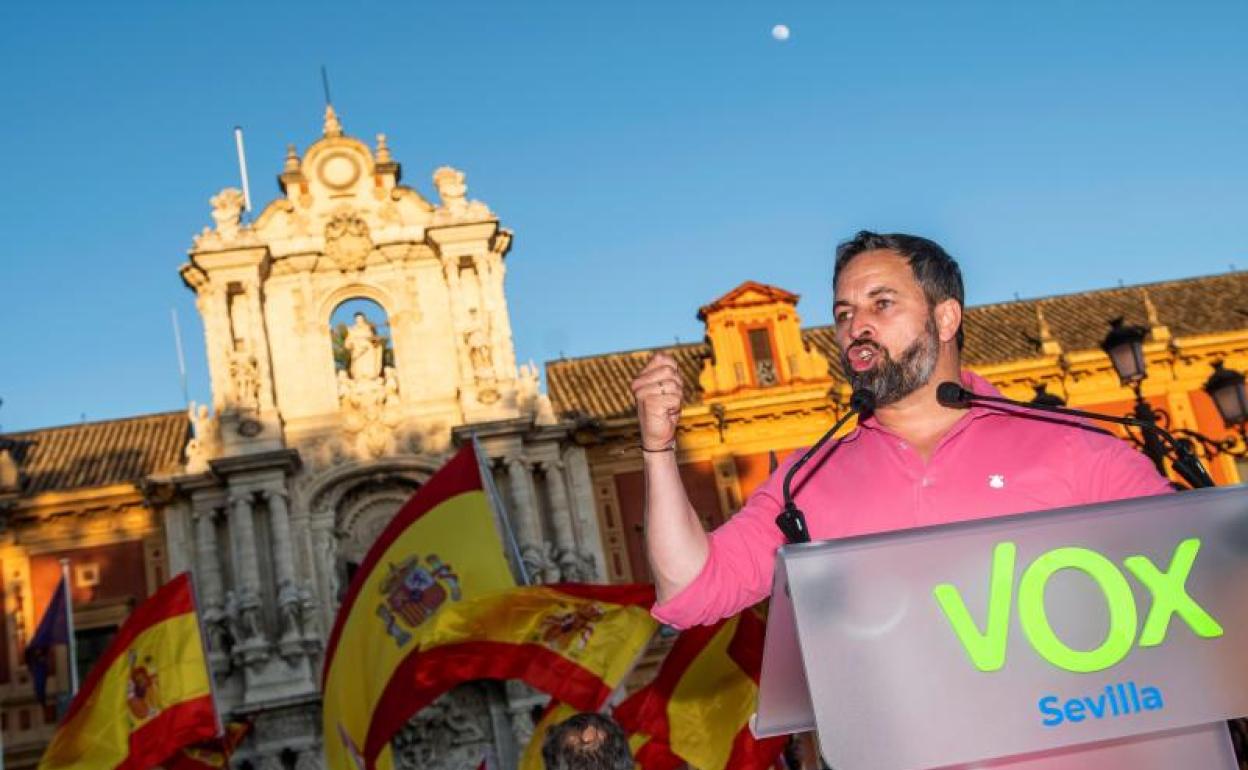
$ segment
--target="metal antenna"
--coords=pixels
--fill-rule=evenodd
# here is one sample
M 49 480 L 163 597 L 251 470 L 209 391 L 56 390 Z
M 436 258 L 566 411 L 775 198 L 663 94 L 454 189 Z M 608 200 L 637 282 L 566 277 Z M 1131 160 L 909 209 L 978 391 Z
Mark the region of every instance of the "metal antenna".
M 241 126 L 234 126 L 234 132 L 244 199 L 244 206 L 247 213 L 250 213 L 252 209 L 249 191 L 249 185 L 243 138 L 243 132 Z
M 186 366 L 177 313 L 175 308 L 171 308 L 171 316 L 176 349 L 179 369 L 181 388 L 184 401 L 184 407 L 189 407 L 189 397 Z
M 325 102 L 327 106 L 331 105 L 332 103 L 329 84 L 326 67 L 321 65 L 320 69 Z

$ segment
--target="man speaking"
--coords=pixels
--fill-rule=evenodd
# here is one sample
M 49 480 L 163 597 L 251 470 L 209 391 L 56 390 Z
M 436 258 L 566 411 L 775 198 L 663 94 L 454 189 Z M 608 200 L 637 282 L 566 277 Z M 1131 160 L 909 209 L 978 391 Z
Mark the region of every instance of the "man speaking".
M 917 236 L 863 232 L 837 248 L 833 283 L 835 334 L 850 385 L 875 393 L 875 409 L 848 436 L 829 442 L 800 469 L 792 485 L 797 506 L 806 512 L 811 539 L 820 540 L 1170 492 L 1170 486 L 1147 459 L 1114 436 L 1079 423 L 1025 415 L 1011 409 L 943 407 L 936 398 L 937 385 L 951 380 L 980 395 L 1000 395 L 986 380 L 961 368 L 963 285 L 958 265 L 937 243 Z M 727 523 L 708 535 L 690 504 L 679 474 L 674 448 L 684 386 L 673 358 L 657 353 L 632 383 L 638 414 L 646 480 L 646 544 L 659 598 L 652 612 L 661 621 L 681 628 L 714 622 L 768 597 L 776 550 L 785 540 L 774 520 L 782 508 L 781 480 L 800 453 L 793 454 Z

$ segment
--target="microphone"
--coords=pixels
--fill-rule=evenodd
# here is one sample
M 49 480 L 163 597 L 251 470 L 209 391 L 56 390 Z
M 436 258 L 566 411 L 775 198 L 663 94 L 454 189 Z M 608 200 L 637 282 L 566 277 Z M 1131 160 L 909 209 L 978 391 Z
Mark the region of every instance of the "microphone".
M 854 415 L 868 414 L 874 410 L 876 401 L 874 392 L 861 388 L 853 391 L 850 399 L 849 410 L 809 449 L 790 467 L 784 478 L 782 486 L 783 510 L 775 517 L 776 524 L 785 535 L 787 544 L 811 542 L 804 514 L 796 507 L 791 490 L 792 482 L 797 471 L 813 457 L 826 442 Z
M 1134 427 L 1168 447 L 1173 454 L 1171 458 L 1174 469 L 1193 489 L 1216 486 L 1210 475 L 1187 444 L 1179 441 L 1171 434 L 1156 423 L 1130 417 L 1116 416 L 1059 406 L 1018 401 L 1002 397 L 977 394 L 954 382 L 944 382 L 938 386 L 936 396 L 942 407 L 965 408 L 976 402 L 1000 403 L 1028 410 L 1053 413 Z

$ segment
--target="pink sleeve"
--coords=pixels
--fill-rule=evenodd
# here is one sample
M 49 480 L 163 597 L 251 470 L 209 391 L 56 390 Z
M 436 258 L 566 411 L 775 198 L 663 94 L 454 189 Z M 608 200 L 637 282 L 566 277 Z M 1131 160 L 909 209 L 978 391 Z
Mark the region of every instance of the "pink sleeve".
M 1083 471 L 1078 477 L 1086 478 L 1088 487 L 1085 491 L 1089 503 L 1102 502 L 1170 493 L 1174 491 L 1168 479 L 1159 474 L 1149 458 L 1126 441 L 1103 432 L 1086 430 L 1077 432 L 1083 445 L 1075 453 L 1076 471 Z
M 785 541 L 774 520 L 781 508 L 778 491 L 774 489 L 786 467 L 782 468 L 751 496 L 743 508 L 728 521 L 710 534 L 710 548 L 707 560 L 698 576 L 676 595 L 652 608 L 652 614 L 659 621 L 678 628 L 710 624 L 736 613 L 770 596 L 776 549 Z

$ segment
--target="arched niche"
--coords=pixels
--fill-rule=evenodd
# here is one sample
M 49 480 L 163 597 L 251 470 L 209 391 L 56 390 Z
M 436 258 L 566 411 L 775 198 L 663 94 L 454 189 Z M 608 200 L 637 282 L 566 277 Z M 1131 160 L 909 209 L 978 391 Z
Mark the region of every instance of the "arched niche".
M 391 334 L 389 315 L 381 304 L 371 298 L 357 296 L 343 299 L 332 310 L 329 317 L 329 333 L 336 376 L 341 377 L 344 372 L 352 380 L 361 381 L 381 378 L 386 370 L 395 366 L 393 340 Z

